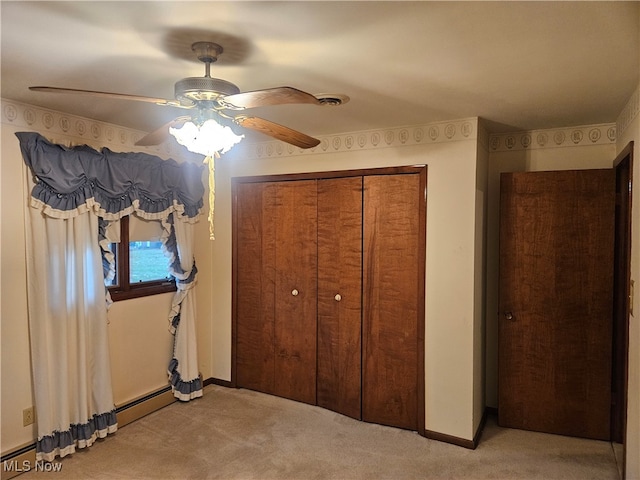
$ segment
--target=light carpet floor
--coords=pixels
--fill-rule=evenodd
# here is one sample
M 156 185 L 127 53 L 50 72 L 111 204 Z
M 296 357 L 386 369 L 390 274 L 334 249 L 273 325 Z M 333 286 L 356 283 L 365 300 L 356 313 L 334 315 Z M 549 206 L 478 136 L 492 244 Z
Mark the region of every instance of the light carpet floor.
M 619 480 L 619 474 L 611 443 L 499 428 L 494 418 L 489 418 L 477 449 L 471 450 L 427 439 L 413 432 L 357 421 L 324 409 L 242 389 L 233 389 L 211 385 L 207 387 L 203 398 L 187 403 L 175 403 L 122 428 L 115 434 L 93 446 L 63 459 L 60 473 L 30 471 L 19 476 L 17 480 L 42 479 L 289 479 L 299 480 L 316 479 L 472 479 Z

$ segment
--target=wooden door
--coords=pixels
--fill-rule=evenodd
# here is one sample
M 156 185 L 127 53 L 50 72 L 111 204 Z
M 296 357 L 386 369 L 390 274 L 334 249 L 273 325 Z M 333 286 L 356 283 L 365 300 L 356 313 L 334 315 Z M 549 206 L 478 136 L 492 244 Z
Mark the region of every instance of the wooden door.
M 302 181 L 280 182 L 277 187 L 275 217 L 276 268 L 275 275 L 275 393 L 283 397 L 312 404 L 316 404 L 317 294 L 317 188 L 315 180 Z
M 361 419 L 361 336 L 362 242 L 362 177 L 318 180 L 318 347 L 317 370 L 317 405 L 358 419 Z
M 271 394 L 275 394 L 275 305 L 276 239 L 274 222 L 277 184 L 266 182 L 264 183 L 238 183 L 235 193 L 236 203 L 235 232 L 236 240 L 234 302 L 236 310 L 235 361 L 236 382 L 238 386 Z
M 236 274 L 234 300 L 236 311 L 236 384 L 240 386 L 309 403 L 315 403 L 316 359 L 317 230 L 316 215 L 317 203 L 316 181 L 288 182 L 238 183 L 236 194 Z
M 424 193 L 420 174 L 365 176 L 364 184 L 363 361 L 362 416 L 365 421 L 418 430 L 419 364 L 420 354 L 418 346 L 423 335 L 419 328 L 420 302 L 424 302 L 424 245 L 421 232 L 424 228 L 423 216 Z
M 613 258 L 614 222 L 614 170 L 584 170 L 578 171 L 512 173 L 501 175 L 499 342 L 499 424 L 508 427 L 608 440 L 610 425 Z

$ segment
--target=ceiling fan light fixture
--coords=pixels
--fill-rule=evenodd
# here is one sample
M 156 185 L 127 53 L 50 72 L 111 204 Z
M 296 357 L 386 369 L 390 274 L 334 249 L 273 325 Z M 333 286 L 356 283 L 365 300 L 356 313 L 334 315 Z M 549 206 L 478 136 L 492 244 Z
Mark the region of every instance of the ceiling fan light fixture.
M 212 157 L 216 154 L 222 154 L 227 152 L 244 138 L 244 135 L 236 135 L 230 127 L 221 125 L 213 119 L 209 119 L 199 125 L 191 121 L 186 122 L 181 128 L 169 128 L 170 135 L 173 135 L 178 143 L 186 147 L 189 151 L 203 155 L 206 157 Z

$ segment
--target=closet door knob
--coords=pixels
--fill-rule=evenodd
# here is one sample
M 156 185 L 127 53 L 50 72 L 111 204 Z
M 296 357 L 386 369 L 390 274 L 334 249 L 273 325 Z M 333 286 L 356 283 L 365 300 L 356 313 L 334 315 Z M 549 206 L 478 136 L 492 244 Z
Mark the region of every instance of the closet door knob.
M 339 293 L 334 296 L 335 301 L 340 302 L 342 298 L 340 294 Z
M 293 289 L 291 293 L 293 296 L 297 296 L 299 293 L 300 292 L 296 289 Z

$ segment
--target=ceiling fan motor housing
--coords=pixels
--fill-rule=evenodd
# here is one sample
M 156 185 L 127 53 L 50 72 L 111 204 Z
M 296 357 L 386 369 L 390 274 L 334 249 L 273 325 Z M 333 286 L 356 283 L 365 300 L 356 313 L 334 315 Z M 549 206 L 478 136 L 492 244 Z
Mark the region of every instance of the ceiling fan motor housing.
M 174 89 L 175 93 L 175 98 L 181 102 L 191 104 L 203 101 L 214 101 L 223 96 L 232 95 L 240 93 L 239 89 L 236 85 L 221 79 L 206 77 L 189 77 L 176 82 Z
M 219 44 L 211 42 L 201 41 L 193 43 L 191 49 L 195 52 L 198 59 L 203 62 L 208 63 L 212 63 L 217 61 L 217 57 L 223 52 L 223 48 Z

